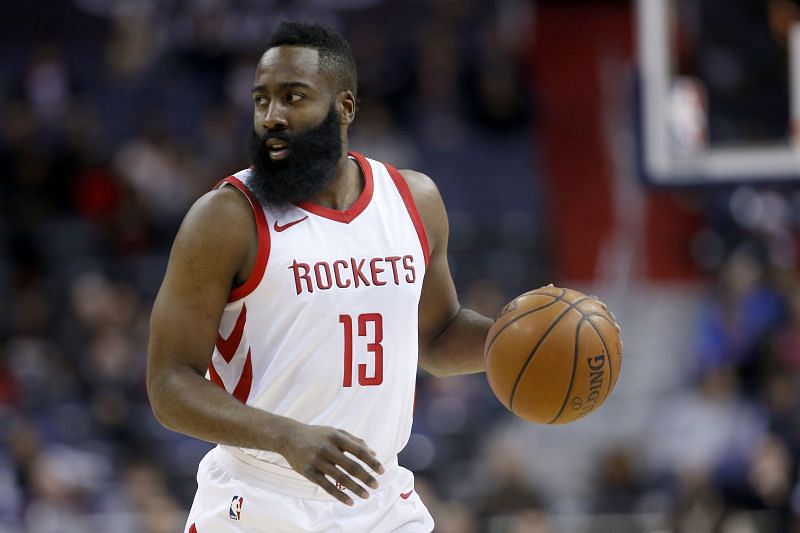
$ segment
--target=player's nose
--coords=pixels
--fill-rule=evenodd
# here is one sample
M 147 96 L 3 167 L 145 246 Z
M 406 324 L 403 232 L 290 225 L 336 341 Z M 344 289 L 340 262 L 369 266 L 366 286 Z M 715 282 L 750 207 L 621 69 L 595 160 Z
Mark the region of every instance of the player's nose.
M 267 130 L 282 130 L 288 128 L 288 121 L 283 106 L 278 102 L 272 101 L 263 116 L 262 125 Z

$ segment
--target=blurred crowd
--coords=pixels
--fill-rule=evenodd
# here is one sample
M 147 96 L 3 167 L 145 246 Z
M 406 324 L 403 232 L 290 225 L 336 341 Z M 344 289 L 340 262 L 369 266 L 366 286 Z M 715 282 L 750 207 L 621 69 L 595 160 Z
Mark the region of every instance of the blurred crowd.
M 400 167 L 417 168 L 434 177 L 447 204 L 451 223 L 451 262 L 463 304 L 493 317 L 510 297 L 554 279 L 547 257 L 546 199 L 535 158 L 535 92 L 526 64 L 535 10 L 526 0 L 488 2 L 343 0 L 298 2 L 229 0 L 142 2 L 78 0 L 57 3 L 47 15 L 34 2 L 17 6 L 14 19 L 5 22 L 0 75 L 0 401 L 0 532 L 62 532 L 154 533 L 180 531 L 194 493 L 197 463 L 212 445 L 165 430 L 152 418 L 144 384 L 149 310 L 164 271 L 171 241 L 188 206 L 221 178 L 246 166 L 244 145 L 251 118 L 250 83 L 266 37 L 281 18 L 315 18 L 336 26 L 351 41 L 358 66 L 361 107 L 351 134 L 351 148 Z M 668 397 L 641 399 L 652 423 L 625 445 L 614 443 L 585 454 L 581 474 L 566 480 L 555 467 L 559 457 L 533 452 L 535 426 L 515 420 L 493 397 L 482 375 L 440 380 L 420 374 L 414 430 L 400 461 L 417 473 L 417 487 L 443 532 L 672 531 L 790 531 L 800 515 L 800 281 L 795 275 L 800 199 L 790 188 L 767 190 L 744 187 L 697 193 L 709 225 L 690 246 L 713 282 L 701 286 L 708 297 L 692 306 L 697 332 L 677 332 L 695 340 L 684 378 Z M 486 187 L 487 177 L 503 176 L 502 187 Z M 591 447 L 590 442 L 574 442 L 578 453 Z

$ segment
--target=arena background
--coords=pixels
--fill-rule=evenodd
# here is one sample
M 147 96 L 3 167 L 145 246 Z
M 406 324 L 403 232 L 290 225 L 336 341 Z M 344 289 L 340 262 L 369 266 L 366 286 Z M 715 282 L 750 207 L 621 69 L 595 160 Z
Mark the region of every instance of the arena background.
M 417 473 L 417 486 L 443 532 L 797 532 L 800 512 L 800 286 L 797 281 L 800 198 L 794 181 L 747 180 L 673 187 L 649 185 L 642 156 L 642 63 L 637 61 L 636 7 L 625 1 L 280 0 L 33 0 L 6 5 L 0 26 L 0 533 L 155 533 L 180 531 L 193 495 L 197 463 L 211 445 L 163 429 L 150 414 L 144 382 L 148 316 L 177 226 L 189 205 L 219 179 L 245 166 L 244 143 L 251 119 L 250 85 L 255 64 L 273 27 L 283 18 L 317 19 L 339 28 L 352 44 L 359 70 L 361 106 L 350 137 L 353 150 L 433 176 L 440 188 L 451 218 L 451 264 L 463 304 L 493 317 L 506 301 L 521 292 L 550 282 L 596 294 L 607 302 L 624 328 L 625 359 L 616 392 L 596 414 L 564 427 L 533 426 L 514 418 L 493 398 L 483 375 L 437 380 L 420 373 L 413 435 L 400 461 Z M 702 82 L 708 108 L 677 130 L 703 125 L 692 151 L 711 146 L 748 147 L 772 141 L 791 146 L 786 30 L 800 15 L 793 0 L 674 1 L 681 18 L 674 35 L 679 72 Z

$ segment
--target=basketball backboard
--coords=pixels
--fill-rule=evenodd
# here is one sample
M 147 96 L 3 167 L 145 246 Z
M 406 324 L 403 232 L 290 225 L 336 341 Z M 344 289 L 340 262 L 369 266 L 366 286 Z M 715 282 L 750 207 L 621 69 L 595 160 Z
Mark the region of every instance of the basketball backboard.
M 699 0 L 636 0 L 639 74 L 640 160 L 645 180 L 656 185 L 682 185 L 763 181 L 783 181 L 800 179 L 800 63 L 800 9 L 790 0 L 771 0 L 767 2 Z

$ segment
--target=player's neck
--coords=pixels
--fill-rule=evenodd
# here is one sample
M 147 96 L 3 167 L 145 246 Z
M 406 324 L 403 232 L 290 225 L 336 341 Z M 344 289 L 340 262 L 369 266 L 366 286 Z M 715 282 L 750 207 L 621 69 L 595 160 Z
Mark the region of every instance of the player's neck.
M 338 162 L 336 168 L 336 176 L 332 182 L 310 200 L 314 204 L 331 209 L 340 211 L 344 211 L 351 207 L 359 198 L 365 186 L 361 170 L 357 163 L 348 157 L 346 151 Z

